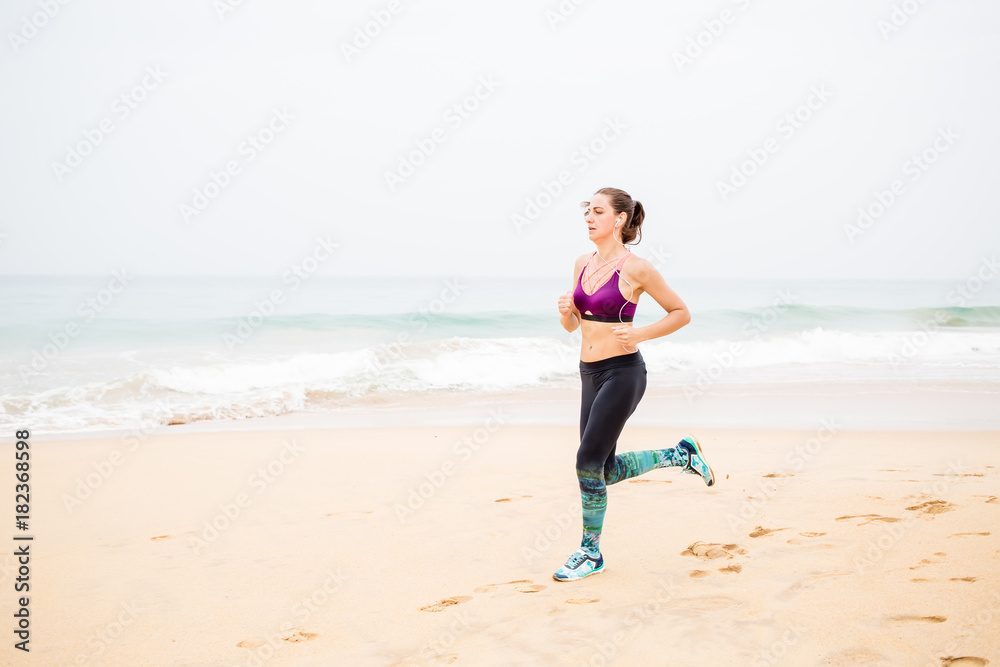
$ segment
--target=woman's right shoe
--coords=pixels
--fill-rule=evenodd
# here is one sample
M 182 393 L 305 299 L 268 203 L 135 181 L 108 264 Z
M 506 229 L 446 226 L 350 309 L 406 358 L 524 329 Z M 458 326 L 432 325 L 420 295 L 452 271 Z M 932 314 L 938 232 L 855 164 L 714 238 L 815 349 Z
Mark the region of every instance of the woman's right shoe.
M 604 563 L 603 556 L 599 554 L 596 558 L 581 549 L 579 549 L 571 555 L 563 566 L 553 574 L 553 578 L 558 581 L 575 581 L 600 572 L 604 570 Z
M 715 481 L 714 473 L 712 469 L 704 458 L 704 454 L 696 438 L 689 435 L 684 438 L 679 442 L 679 446 L 687 450 L 688 454 L 688 462 L 683 471 L 686 473 L 700 475 L 705 482 L 707 486 L 712 486 Z

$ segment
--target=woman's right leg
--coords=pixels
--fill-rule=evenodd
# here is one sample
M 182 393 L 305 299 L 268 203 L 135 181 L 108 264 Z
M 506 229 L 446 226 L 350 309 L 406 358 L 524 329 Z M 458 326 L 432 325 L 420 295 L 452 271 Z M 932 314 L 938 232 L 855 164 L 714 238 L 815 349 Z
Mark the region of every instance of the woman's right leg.
M 665 467 L 686 466 L 688 462 L 687 451 L 679 445 L 669 449 L 634 451 L 615 456 L 605 474 L 605 484 L 610 485 L 642 475 L 652 470 Z

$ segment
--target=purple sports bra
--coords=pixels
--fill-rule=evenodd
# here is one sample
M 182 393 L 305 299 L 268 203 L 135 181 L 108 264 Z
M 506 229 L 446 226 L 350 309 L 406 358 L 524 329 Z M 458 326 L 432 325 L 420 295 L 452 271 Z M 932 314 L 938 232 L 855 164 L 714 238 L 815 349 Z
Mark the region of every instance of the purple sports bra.
M 620 259 L 610 277 L 594 293 L 589 295 L 583 290 L 582 283 L 583 274 L 586 270 L 586 265 L 579 277 L 573 294 L 574 304 L 579 311 L 581 319 L 605 322 L 631 322 L 634 318 L 636 304 L 623 296 L 619 287 L 619 280 L 615 277 L 620 275 L 620 269 L 631 254 L 627 253 Z

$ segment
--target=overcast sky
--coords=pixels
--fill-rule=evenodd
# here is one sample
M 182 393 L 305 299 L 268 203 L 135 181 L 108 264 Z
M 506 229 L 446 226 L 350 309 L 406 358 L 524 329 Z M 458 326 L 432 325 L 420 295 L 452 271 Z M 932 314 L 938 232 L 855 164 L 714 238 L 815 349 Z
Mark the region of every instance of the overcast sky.
M 602 186 L 623 187 L 647 207 L 643 239 L 633 252 L 656 260 L 667 277 L 962 278 L 1000 248 L 1000 129 L 1000 4 L 987 0 L 956 3 L 891 0 L 727 0 L 670 3 L 594 0 L 487 3 L 434 0 L 360 2 L 188 0 L 160 3 L 9 0 L 0 21 L 5 37 L 0 52 L 0 274 L 104 274 L 125 266 L 140 274 L 276 274 L 313 251 L 318 235 L 340 244 L 322 274 L 569 275 L 576 255 L 592 250 L 578 204 Z M 859 206 L 874 214 L 859 224 Z

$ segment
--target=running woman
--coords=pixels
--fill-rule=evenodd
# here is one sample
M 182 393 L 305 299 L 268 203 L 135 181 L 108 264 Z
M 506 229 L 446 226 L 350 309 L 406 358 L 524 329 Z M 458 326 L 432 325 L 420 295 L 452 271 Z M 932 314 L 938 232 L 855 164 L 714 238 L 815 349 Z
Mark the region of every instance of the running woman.
M 641 203 L 619 188 L 601 188 L 589 202 L 582 202 L 589 237 L 597 251 L 578 257 L 573 270 L 574 289 L 559 297 L 560 324 L 570 333 L 583 325 L 580 367 L 582 386 L 580 429 L 581 442 L 577 455 L 576 468 L 582 499 L 583 536 L 580 547 L 553 576 L 558 581 L 578 580 L 604 570 L 604 561 L 599 544 L 607 502 L 606 486 L 664 467 L 681 466 L 684 472 L 699 475 L 709 487 L 715 483 L 714 475 L 696 438 L 689 436 L 670 449 L 625 452 L 616 456 L 617 438 L 645 392 L 647 371 L 637 343 L 671 334 L 690 322 L 691 317 L 684 302 L 666 283 L 652 263 L 631 253 L 628 247 L 639 235 L 645 212 Z M 648 326 L 632 327 L 638 297 L 645 291 L 667 312 L 666 316 Z

